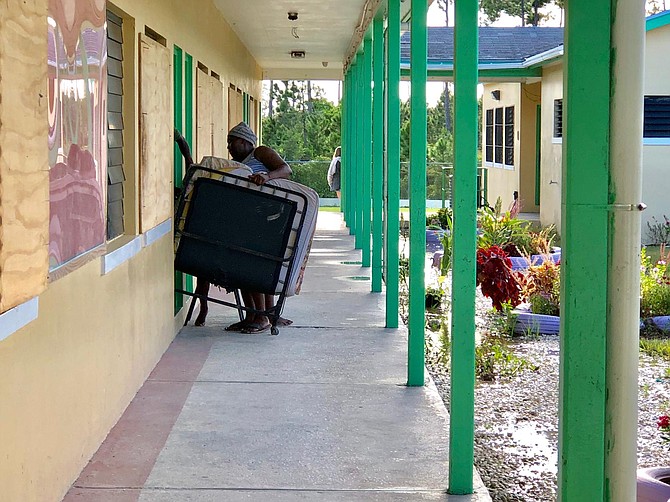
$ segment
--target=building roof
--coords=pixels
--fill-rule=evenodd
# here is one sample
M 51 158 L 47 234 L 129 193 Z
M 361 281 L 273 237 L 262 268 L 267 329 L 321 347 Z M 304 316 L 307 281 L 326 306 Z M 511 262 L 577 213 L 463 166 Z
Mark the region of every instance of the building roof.
M 648 31 L 670 24 L 670 10 L 666 10 L 653 15 L 646 18 L 646 31 Z
M 529 59 L 563 45 L 563 28 L 557 27 L 479 27 L 479 65 L 496 64 L 512 64 L 521 65 Z M 428 65 L 448 65 L 453 64 L 454 52 L 454 27 L 428 27 Z M 410 58 L 410 35 L 408 31 L 401 37 L 401 59 L 403 63 L 408 63 Z

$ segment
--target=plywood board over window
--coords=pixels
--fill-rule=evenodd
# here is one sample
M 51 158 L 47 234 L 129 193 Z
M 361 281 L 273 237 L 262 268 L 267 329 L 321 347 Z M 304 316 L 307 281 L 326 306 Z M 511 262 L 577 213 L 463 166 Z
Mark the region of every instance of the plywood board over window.
M 172 84 L 171 54 L 167 48 L 143 34 L 139 34 L 140 97 L 140 223 L 142 232 L 149 230 L 170 217 L 172 204 L 172 117 L 171 106 Z
M 229 129 L 233 127 L 243 120 L 243 94 L 241 90 L 236 88 L 235 85 L 231 84 L 228 89 L 228 127 Z
M 0 227 L 0 313 L 5 311 L 41 293 L 47 285 L 49 222 L 49 176 L 46 143 L 48 137 L 47 106 L 47 65 L 44 56 L 47 52 L 46 23 L 43 6 L 30 2 L 12 2 L 13 7 L 2 11 L 2 27 L 0 31 L 0 121 Z
M 196 78 L 196 83 L 197 87 L 196 94 L 196 150 L 194 158 L 196 162 L 200 160 L 205 156 L 209 156 L 213 155 L 212 146 L 212 98 L 210 78 L 207 68 L 199 64 L 197 69 Z
M 212 115 L 212 154 L 217 157 L 227 157 L 227 131 L 225 131 L 224 102 L 224 94 L 223 83 L 217 78 L 210 76 L 212 105 L 211 109 Z

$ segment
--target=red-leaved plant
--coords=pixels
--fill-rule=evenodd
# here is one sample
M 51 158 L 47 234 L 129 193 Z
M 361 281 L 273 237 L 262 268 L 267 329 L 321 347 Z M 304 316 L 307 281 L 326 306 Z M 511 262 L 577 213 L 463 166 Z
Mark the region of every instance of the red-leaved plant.
M 479 248 L 477 251 L 477 276 L 476 274 L 477 285 L 481 287 L 482 294 L 492 300 L 492 304 L 495 309 L 501 311 L 503 303 L 509 303 L 512 307 L 516 307 L 521 301 L 522 286 L 518 274 L 513 271 L 511 261 L 503 249 L 496 245 L 485 248 Z
M 660 431 L 663 441 L 670 443 L 670 416 L 666 415 L 663 415 L 658 418 L 657 426 Z

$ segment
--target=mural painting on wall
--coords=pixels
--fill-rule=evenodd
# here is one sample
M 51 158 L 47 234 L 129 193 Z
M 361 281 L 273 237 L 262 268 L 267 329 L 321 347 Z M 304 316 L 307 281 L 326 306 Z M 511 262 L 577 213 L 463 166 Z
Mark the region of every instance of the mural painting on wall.
M 107 170 L 106 95 L 106 63 L 107 55 L 105 21 L 106 17 L 105 0 L 49 0 L 48 35 L 49 160 L 50 170 L 50 223 L 49 268 L 53 270 L 75 257 L 104 243 L 106 234 L 105 223 L 105 194 Z

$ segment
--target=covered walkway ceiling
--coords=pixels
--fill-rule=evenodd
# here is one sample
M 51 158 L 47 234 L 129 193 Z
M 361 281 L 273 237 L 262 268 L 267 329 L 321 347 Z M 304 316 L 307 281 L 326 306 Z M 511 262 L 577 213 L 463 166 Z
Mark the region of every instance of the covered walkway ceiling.
M 374 12 L 380 4 L 380 0 L 270 0 L 214 0 L 215 4 L 262 68 L 264 79 L 331 79 L 338 80 L 342 78 L 343 63 L 353 47 L 358 46 Z M 304 59 L 291 58 L 291 51 L 305 51 Z M 402 3 L 403 16 L 408 12 L 410 1 Z M 288 20 L 288 12 L 298 13 L 297 20 Z

